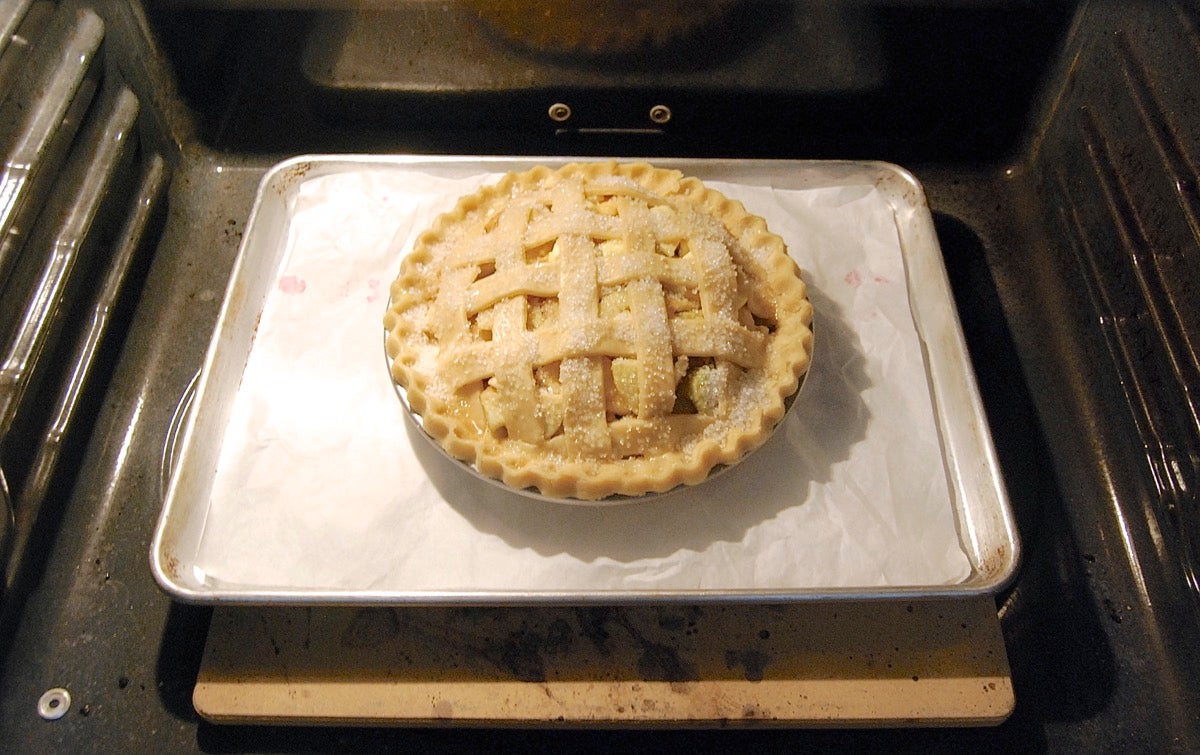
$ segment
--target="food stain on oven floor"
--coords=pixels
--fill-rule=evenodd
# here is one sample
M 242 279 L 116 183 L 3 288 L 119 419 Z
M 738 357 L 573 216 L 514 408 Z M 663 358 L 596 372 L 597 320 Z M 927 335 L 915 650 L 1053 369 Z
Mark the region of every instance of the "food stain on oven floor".
M 769 655 L 755 649 L 739 650 L 730 649 L 725 651 L 725 661 L 727 669 L 733 669 L 740 666 L 744 669 L 745 679 L 752 682 L 763 681 L 764 673 L 771 660 Z
M 583 609 L 575 613 L 582 633 L 603 656 L 610 656 L 621 643 L 610 628 L 618 629 L 638 649 L 637 667 L 640 678 L 647 681 L 683 682 L 697 680 L 699 676 L 693 663 L 684 659 L 676 647 L 648 638 L 648 630 L 642 630 L 630 616 L 635 612 L 606 607 Z M 702 612 L 700 608 L 689 608 L 657 614 L 653 625 L 665 633 L 668 640 L 694 634 Z
M 594 677 L 598 669 L 605 669 L 603 676 L 610 681 L 633 680 L 684 685 L 714 676 L 756 682 L 763 681 L 777 657 L 772 651 L 777 636 L 761 622 L 741 623 L 717 607 L 561 607 L 537 609 L 449 607 L 361 608 L 348 613 L 336 642 L 342 652 L 373 659 L 389 658 L 388 665 L 416 678 L 436 679 L 478 677 L 539 683 Z
M 570 648 L 572 631 L 565 621 L 557 619 L 544 631 L 513 631 L 499 641 L 484 648 L 482 654 L 497 667 L 521 681 L 543 682 L 547 680 L 546 657 L 564 654 Z

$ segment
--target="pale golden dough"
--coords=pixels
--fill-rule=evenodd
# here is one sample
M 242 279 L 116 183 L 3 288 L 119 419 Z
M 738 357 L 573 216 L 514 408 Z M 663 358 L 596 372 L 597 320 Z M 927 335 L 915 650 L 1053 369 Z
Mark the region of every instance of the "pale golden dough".
M 812 311 L 802 279 L 782 240 L 767 229 L 765 221 L 694 178 L 646 164 L 581 163 L 507 174 L 497 182 L 459 200 L 454 210 L 439 217 L 403 260 L 384 322 L 393 379 L 406 390 L 408 403 L 427 431 L 453 456 L 514 488 L 533 488 L 548 496 L 594 500 L 616 495 L 637 496 L 704 481 L 715 466 L 732 464 L 769 437 L 810 362 Z

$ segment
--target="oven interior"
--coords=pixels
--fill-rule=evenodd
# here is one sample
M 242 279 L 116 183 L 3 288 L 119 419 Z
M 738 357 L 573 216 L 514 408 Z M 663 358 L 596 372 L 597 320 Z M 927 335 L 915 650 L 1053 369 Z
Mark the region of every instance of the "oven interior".
M 0 375 L 0 460 L 10 494 L 1 626 L 0 731 L 34 751 L 66 744 L 99 749 L 150 741 L 179 751 L 394 746 L 646 746 L 671 740 L 766 746 L 859 746 L 1195 749 L 1200 743 L 1200 590 L 1198 586 L 1200 451 L 1200 182 L 1200 123 L 1194 72 L 1200 60 L 1200 14 L 1194 2 L 962 0 L 755 0 L 732 2 L 664 42 L 611 49 L 565 48 L 490 23 L 474 2 L 421 0 L 364 3 L 168 0 L 12 0 L 0 10 L 0 148 L 6 152 L 0 211 L 0 328 L 6 359 Z M 491 155 L 655 156 L 883 160 L 912 170 L 925 188 L 1023 545 L 1021 572 L 996 599 L 1018 704 L 1005 724 L 987 729 L 652 731 L 346 730 L 216 726 L 198 721 L 189 701 L 212 609 L 172 603 L 152 581 L 146 558 L 162 498 L 164 442 L 177 409 L 202 362 L 260 177 L 277 161 L 297 154 L 338 152 Z M 38 696 L 67 680 L 78 703 L 52 726 L 36 714 Z

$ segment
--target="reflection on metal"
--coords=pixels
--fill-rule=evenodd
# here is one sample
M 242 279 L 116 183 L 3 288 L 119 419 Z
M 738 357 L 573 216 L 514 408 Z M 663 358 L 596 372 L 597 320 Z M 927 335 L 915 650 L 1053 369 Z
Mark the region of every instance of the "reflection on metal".
M 0 564 L 7 563 L 11 551 L 15 528 L 14 513 L 11 503 L 10 491 L 2 468 L 0 468 Z M 1 598 L 4 591 L 0 591 Z
M 13 339 L 5 353 L 0 368 L 0 430 L 5 434 L 11 429 L 12 415 L 28 388 L 35 365 L 63 323 L 66 293 L 74 269 L 84 255 L 84 244 L 110 191 L 123 162 L 128 159 L 127 145 L 138 111 L 137 99 L 127 90 L 122 90 L 107 105 L 107 111 L 84 137 L 81 152 L 87 163 L 80 176 L 71 172 L 71 192 L 56 196 L 47 213 L 48 221 L 58 221 L 47 246 L 50 251 L 42 266 Z M 39 235 L 33 240 L 40 243 L 44 238 Z
M 90 315 L 67 358 L 69 374 L 54 406 L 48 428 L 38 442 L 34 458 L 17 499 L 13 550 L 7 565 L 6 586 L 14 583 L 27 554 L 29 540 L 50 489 L 69 429 L 80 405 L 88 380 L 92 373 L 104 336 L 108 331 L 113 315 L 165 186 L 165 170 L 161 158 L 153 156 L 143 171 L 132 205 L 114 245 L 114 251 L 93 302 Z M 117 117 L 132 120 L 137 111 L 137 103 L 128 92 L 122 92 L 120 99 L 125 108 L 118 108 Z
M 76 128 L 93 97 L 99 67 L 94 64 L 104 33 L 104 23 L 91 11 L 62 11 L 55 16 L 55 23 L 39 47 L 46 52 L 27 65 L 0 105 L 0 145 L 4 161 L 0 169 L 0 287 L 5 301 L 28 301 L 15 324 L 5 312 L 5 328 L 0 334 L 3 362 L 0 366 L 0 451 L 14 443 L 10 438 L 19 407 L 31 381 L 32 365 L 48 342 L 63 286 L 78 251 L 73 244 L 48 244 L 51 252 L 27 300 L 11 278 L 29 226 L 43 209 L 53 179 L 75 136 Z M 0 467 L 0 564 L 7 569 L 17 542 L 25 540 L 18 522 L 19 516 L 10 481 Z M 29 6 L 20 1 L 0 11 L 0 53 L 5 49 Z M 59 206 L 63 228 L 70 227 L 70 213 Z M 105 132 L 98 139 L 123 143 L 121 136 Z M 0 597 L 9 590 L 7 578 L 0 586 Z M 51 221 L 60 216 L 46 210 Z M 96 151 L 112 147 L 102 143 Z M 78 241 L 80 228 L 73 228 Z
M 183 426 L 190 414 L 201 372 L 198 370 L 189 382 L 182 395 L 172 415 L 164 442 L 162 457 L 160 467 L 160 499 L 165 501 L 169 484 L 180 449 L 179 445 L 182 439 Z
M 47 38 L 39 42 L 39 47 L 52 51 L 25 68 L 0 110 L 0 149 L 4 150 L 0 176 L 0 287 L 11 273 L 25 235 L 44 202 L 49 183 L 70 144 L 83 113 L 91 102 L 99 72 L 96 63 L 105 27 L 100 18 L 90 11 L 68 12 L 64 10 L 58 14 Z
M 0 5 L 0 55 L 5 52 L 17 29 L 31 4 L 32 0 L 7 0 L 9 1 Z

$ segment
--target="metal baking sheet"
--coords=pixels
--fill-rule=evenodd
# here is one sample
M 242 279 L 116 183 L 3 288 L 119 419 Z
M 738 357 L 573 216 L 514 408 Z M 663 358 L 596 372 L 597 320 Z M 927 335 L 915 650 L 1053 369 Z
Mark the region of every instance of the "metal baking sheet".
M 374 202 L 370 222 L 395 215 L 419 230 L 431 217 L 407 189 L 410 183 L 449 210 L 466 181 L 569 159 L 387 156 L 305 156 L 282 162 L 263 177 L 205 362 L 170 456 L 170 478 L 151 550 L 152 571 L 162 587 L 179 600 L 202 603 L 297 604 L 506 604 L 820 600 L 978 595 L 997 591 L 1013 577 L 1020 557 L 1016 531 L 925 198 L 918 182 L 904 170 L 882 162 L 653 160 L 694 175 L 736 197 L 746 191 L 805 268 L 805 249 L 820 246 L 821 236 L 798 219 L 780 197 L 819 195 L 831 216 L 868 197 L 874 204 L 871 233 L 891 242 L 896 258 L 886 277 L 865 267 L 807 274 L 824 350 L 832 336 L 847 344 L 868 343 L 880 318 L 913 336 L 907 349 L 918 364 L 899 385 L 887 385 L 887 365 L 864 387 L 815 358 L 811 372 L 852 399 L 854 390 L 893 389 L 926 405 L 899 427 L 883 404 L 832 420 L 809 387 L 776 435 L 840 434 L 848 446 L 837 451 L 868 465 L 845 469 L 840 458 L 816 471 L 794 439 L 767 442 L 756 465 L 740 465 L 712 483 L 680 490 L 648 504 L 600 508 L 604 513 L 557 514 L 540 501 L 515 502 L 494 487 L 473 480 L 409 432 L 384 451 L 407 463 L 402 495 L 383 500 L 371 485 L 377 471 L 347 447 L 289 449 L 295 469 L 266 465 L 251 485 L 227 471 L 265 447 L 293 442 L 318 446 L 346 431 L 337 409 L 287 392 L 365 382 L 390 394 L 391 405 L 370 408 L 384 423 L 404 416 L 377 348 L 387 287 L 398 267 L 397 247 L 343 260 L 334 241 L 319 255 L 341 284 L 331 298 L 301 297 L 307 281 L 289 273 L 302 187 L 330 177 L 367 176 L 355 186 Z M 317 363 L 318 377 L 288 356 L 342 337 L 319 332 L 282 337 L 265 323 L 295 315 L 318 323 L 342 321 L 341 302 L 356 298 L 380 324 L 369 335 L 377 347 L 369 364 L 334 358 Z M 895 548 L 878 570 L 820 573 L 792 555 L 832 546 L 817 537 L 830 520 L 845 517 L 848 531 L 859 527 L 852 517 L 864 517 L 876 540 L 856 544 L 866 557 Z M 275 373 L 291 433 L 264 438 L 239 430 L 256 422 L 244 405 L 252 366 L 264 363 Z M 961 573 L 908 567 L 905 559 L 923 559 L 921 536 L 892 514 L 923 506 L 947 525 Z M 847 301 L 869 297 L 873 286 L 901 295 L 905 310 L 831 319 L 838 295 Z M 867 490 L 868 511 L 847 514 L 836 499 L 811 502 L 822 479 L 855 474 L 834 490 Z M 913 463 L 933 465 L 929 491 L 889 485 L 888 476 L 904 478 Z M 330 237 L 351 236 L 358 206 L 325 222 Z M 929 458 L 905 458 L 908 435 L 933 439 Z M 886 363 L 895 355 L 845 347 L 851 362 Z M 379 558 L 418 563 L 416 567 L 376 569 Z M 239 571 L 241 557 L 263 559 L 262 571 Z M 356 513 L 386 511 L 387 527 Z M 333 474 L 304 459 L 336 459 Z M 826 519 L 809 531 L 794 514 Z M 478 558 L 476 571 L 458 568 Z M 682 527 L 688 538 L 667 537 Z

